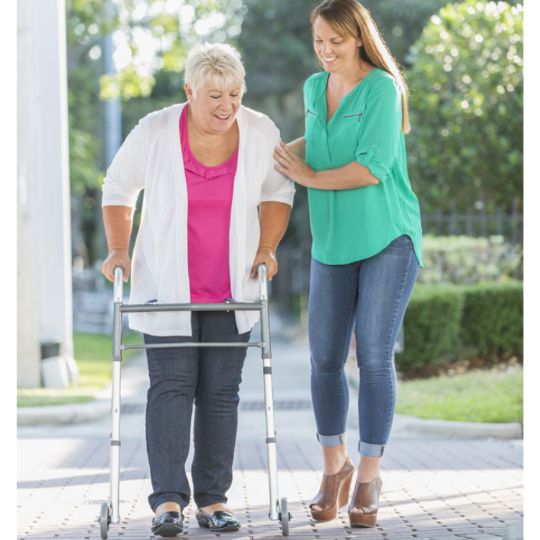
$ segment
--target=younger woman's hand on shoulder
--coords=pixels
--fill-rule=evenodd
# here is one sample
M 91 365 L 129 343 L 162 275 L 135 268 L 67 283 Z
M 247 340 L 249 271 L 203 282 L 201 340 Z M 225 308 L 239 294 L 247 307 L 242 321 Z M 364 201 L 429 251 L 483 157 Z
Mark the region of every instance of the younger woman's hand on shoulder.
M 275 162 L 274 169 L 298 183 L 307 187 L 311 187 L 316 172 L 310 167 L 299 157 L 281 140 L 280 143 L 275 149 L 273 155 Z

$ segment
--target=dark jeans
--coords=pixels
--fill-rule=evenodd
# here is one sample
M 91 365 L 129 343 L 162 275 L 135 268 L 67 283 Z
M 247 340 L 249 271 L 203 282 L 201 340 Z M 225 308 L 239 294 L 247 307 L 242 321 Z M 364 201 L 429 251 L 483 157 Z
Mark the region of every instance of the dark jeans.
M 147 350 L 148 365 L 150 381 L 146 413 L 146 430 L 147 448 L 153 491 L 148 500 L 153 511 L 164 502 L 177 502 L 183 508 L 188 505 L 190 498 L 190 488 L 185 469 L 185 463 L 189 452 L 192 409 L 195 403 L 194 436 L 194 457 L 191 470 L 195 503 L 200 507 L 227 501 L 226 494 L 232 482 L 232 468 L 237 428 L 237 409 L 239 401 L 239 389 L 246 348 L 171 348 Z M 192 324 L 193 336 L 175 336 L 159 337 L 144 334 L 145 344 L 175 342 L 247 342 L 251 333 L 237 334 L 234 312 L 192 312 Z
M 358 409 L 360 429 L 359 451 L 361 455 L 380 457 L 388 439 L 394 414 L 396 395 L 396 378 L 393 357 L 393 348 L 418 272 L 419 266 L 409 236 L 400 236 L 379 253 L 367 259 L 344 265 L 328 265 L 312 260 L 309 305 L 309 337 L 311 353 L 311 390 L 319 440 L 323 446 L 338 446 L 344 441 L 349 397 L 344 365 L 348 355 L 353 328 L 355 328 L 357 362 L 360 373 L 360 381 Z

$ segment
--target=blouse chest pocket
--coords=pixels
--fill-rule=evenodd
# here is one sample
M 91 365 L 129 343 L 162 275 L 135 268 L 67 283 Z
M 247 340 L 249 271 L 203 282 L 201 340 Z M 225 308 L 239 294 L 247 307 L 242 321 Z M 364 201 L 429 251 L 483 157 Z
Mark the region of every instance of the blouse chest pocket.
M 308 141 L 312 139 L 312 135 L 317 128 L 318 122 L 320 121 L 319 114 L 311 104 L 305 108 L 305 136 Z
M 356 122 L 361 122 L 364 113 L 362 112 L 355 112 L 357 113 L 352 113 L 344 115 L 344 120 L 349 123 L 353 121 Z
M 364 96 L 358 96 L 357 98 L 348 103 L 344 111 L 340 113 L 341 117 L 340 124 L 344 125 L 348 128 L 358 130 L 365 120 L 366 102 Z
M 337 117 L 333 118 L 329 126 L 328 135 L 332 158 L 337 165 L 343 165 L 354 160 L 359 142 L 361 140 L 365 125 L 364 118 L 364 112 L 360 109 L 349 107 L 347 111 L 336 111 Z
M 356 145 L 364 127 L 364 111 L 359 108 L 357 109 L 349 110 L 348 112 L 340 114 L 341 117 L 339 123 L 336 122 L 336 131 L 335 136 L 338 137 L 343 144 L 350 145 L 353 141 Z

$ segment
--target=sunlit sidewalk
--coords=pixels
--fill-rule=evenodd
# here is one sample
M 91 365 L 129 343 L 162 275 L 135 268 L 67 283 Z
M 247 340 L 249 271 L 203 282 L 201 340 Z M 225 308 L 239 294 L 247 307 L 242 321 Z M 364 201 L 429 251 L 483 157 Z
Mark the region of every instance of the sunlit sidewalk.
M 387 448 L 383 463 L 383 494 L 378 526 L 374 529 L 350 529 L 345 508 L 331 523 L 315 523 L 309 515 L 309 502 L 318 489 L 321 477 L 321 456 L 314 434 L 314 422 L 309 405 L 309 365 L 305 346 L 278 342 L 274 347 L 274 375 L 280 495 L 288 498 L 291 514 L 290 537 L 343 539 L 354 538 L 395 540 L 408 539 L 478 539 L 503 538 L 509 525 L 518 525 L 522 515 L 522 450 L 520 441 L 417 439 L 396 432 Z M 108 498 L 108 418 L 96 423 L 57 427 L 21 428 L 19 435 L 19 455 L 18 538 L 35 540 L 66 539 L 99 539 L 100 535 L 97 519 L 100 503 Z M 245 368 L 233 486 L 229 493 L 229 504 L 243 524 L 239 532 L 220 535 L 232 539 L 281 538 L 280 523 L 268 520 L 268 488 L 261 367 L 255 351 L 250 351 Z M 110 527 L 109 539 L 155 539 L 150 530 L 151 512 L 146 499 L 151 490 L 144 437 L 144 362 L 125 370 L 124 383 L 129 395 L 123 408 L 122 425 L 120 513 L 121 523 Z M 185 509 L 184 538 L 212 538 L 218 536 L 198 527 L 193 504 Z M 351 456 L 355 456 L 357 433 L 351 427 L 348 442 Z
M 342 511 L 336 520 L 323 524 L 313 523 L 307 507 L 320 482 L 317 448 L 309 444 L 288 442 L 280 445 L 280 495 L 287 496 L 292 516 L 290 535 L 311 538 L 348 538 L 352 537 L 400 539 L 411 538 L 443 539 L 502 538 L 507 525 L 519 520 L 521 513 L 521 476 L 519 450 L 507 442 L 452 442 L 432 441 L 425 443 L 398 441 L 389 449 L 385 461 L 383 499 L 378 528 L 370 530 L 349 529 L 346 511 Z M 100 501 L 106 498 L 108 493 L 107 442 L 99 440 L 53 439 L 39 440 L 25 439 L 21 459 L 26 465 L 20 484 L 19 509 L 19 539 L 99 539 L 99 527 L 96 521 Z M 271 538 L 281 536 L 279 523 L 268 520 L 267 474 L 264 463 L 265 443 L 245 441 L 239 444 L 229 504 L 244 524 L 239 532 L 225 535 L 231 538 Z M 124 462 L 121 484 L 121 524 L 111 526 L 109 537 L 134 539 L 153 538 L 148 527 L 152 516 L 146 498 L 150 490 L 144 441 L 128 440 L 123 449 Z M 215 537 L 199 528 L 194 518 L 194 509 L 191 504 L 185 511 L 185 537 Z

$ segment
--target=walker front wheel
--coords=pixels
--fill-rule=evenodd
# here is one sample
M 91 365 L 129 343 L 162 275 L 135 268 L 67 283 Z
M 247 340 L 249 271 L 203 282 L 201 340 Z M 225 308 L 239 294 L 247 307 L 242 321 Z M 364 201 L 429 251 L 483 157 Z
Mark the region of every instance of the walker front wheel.
M 280 501 L 280 508 L 279 519 L 281 523 L 282 527 L 282 536 L 289 536 L 289 522 L 292 516 L 288 511 L 288 507 L 287 498 L 283 497 Z
M 103 502 L 101 505 L 99 521 L 100 525 L 100 531 L 102 540 L 107 540 L 108 536 L 108 531 L 111 520 L 110 511 L 110 507 L 108 502 Z

